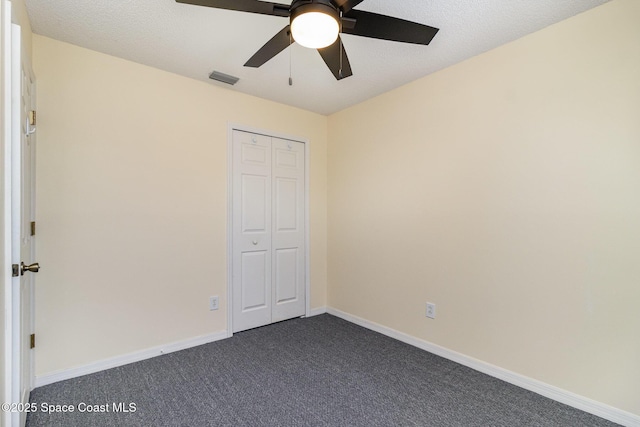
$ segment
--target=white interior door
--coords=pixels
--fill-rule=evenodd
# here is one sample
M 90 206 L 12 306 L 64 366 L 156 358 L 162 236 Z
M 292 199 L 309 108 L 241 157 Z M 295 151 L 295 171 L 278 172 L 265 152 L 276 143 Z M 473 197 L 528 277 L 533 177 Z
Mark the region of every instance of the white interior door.
M 271 178 L 271 138 L 234 130 L 233 139 L 233 258 L 232 264 L 233 276 L 232 284 L 233 324 L 234 332 L 265 325 L 271 322 L 272 291 L 271 280 L 271 227 L 272 213 Z
M 34 210 L 35 192 L 35 129 L 31 124 L 32 117 L 29 111 L 34 111 L 33 96 L 34 85 L 30 74 L 23 68 L 21 72 L 22 82 L 21 95 L 21 133 L 20 137 L 21 149 L 21 175 L 20 183 L 21 199 L 20 254 L 21 263 L 32 266 L 30 271 L 25 271 L 20 280 L 20 366 L 20 397 L 22 402 L 28 402 L 30 392 L 33 386 L 34 351 L 32 345 L 31 336 L 34 332 L 34 294 L 35 276 L 33 272 L 38 270 L 39 266 L 35 261 L 35 214 Z M 26 413 L 22 413 L 21 426 L 26 420 Z
M 305 179 L 304 167 L 305 163 L 303 143 L 273 138 L 272 143 L 273 207 L 272 238 L 273 262 L 273 273 L 272 277 L 273 293 L 272 323 L 303 315 L 305 311 L 305 223 L 304 219 Z
M 29 112 L 33 109 L 33 93 L 34 86 L 30 71 L 25 67 L 22 59 L 21 32 L 19 25 L 12 24 L 12 71 L 11 156 L 11 202 L 12 254 L 13 264 L 18 266 L 18 274 L 12 281 L 12 401 L 27 404 L 33 381 L 33 354 L 31 338 L 33 331 L 33 294 L 34 278 L 32 273 L 38 270 L 37 264 L 33 262 L 34 256 L 34 248 L 31 223 L 34 218 L 33 206 L 34 186 L 35 135 L 32 131 Z M 26 412 L 12 413 L 12 425 L 25 425 Z
M 305 152 L 303 143 L 234 130 L 232 137 L 233 150 L 232 219 L 232 331 L 236 332 L 304 315 L 306 304 L 305 294 L 306 266 L 305 239 Z

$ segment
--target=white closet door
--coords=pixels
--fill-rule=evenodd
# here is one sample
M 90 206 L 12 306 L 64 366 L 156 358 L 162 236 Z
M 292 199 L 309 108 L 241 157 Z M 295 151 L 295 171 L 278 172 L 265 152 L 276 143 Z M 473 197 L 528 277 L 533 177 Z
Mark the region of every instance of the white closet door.
M 305 147 L 302 143 L 233 130 L 233 154 L 232 275 L 232 311 L 233 333 L 304 315 L 306 304 L 305 292 L 306 286 L 305 221 Z
M 272 145 L 273 214 L 272 231 L 273 266 L 272 271 L 273 294 L 272 307 L 272 321 L 275 322 L 305 315 L 305 226 L 304 200 L 305 196 L 304 169 L 304 143 L 273 138 Z
M 271 323 L 272 313 L 272 268 L 271 245 L 272 215 L 271 138 L 234 130 L 233 139 L 233 253 L 232 267 L 233 275 L 232 281 L 233 293 L 232 301 L 233 307 L 233 331 L 237 332 Z

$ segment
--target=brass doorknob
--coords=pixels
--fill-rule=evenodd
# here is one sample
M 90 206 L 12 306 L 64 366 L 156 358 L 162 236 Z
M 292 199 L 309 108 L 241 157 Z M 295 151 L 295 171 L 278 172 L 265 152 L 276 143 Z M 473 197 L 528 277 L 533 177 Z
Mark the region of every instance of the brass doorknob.
M 24 264 L 24 262 L 21 262 L 21 275 L 25 275 L 23 274 L 28 271 L 31 272 L 36 273 L 38 272 L 40 267 L 39 263 L 35 263 L 28 265 Z

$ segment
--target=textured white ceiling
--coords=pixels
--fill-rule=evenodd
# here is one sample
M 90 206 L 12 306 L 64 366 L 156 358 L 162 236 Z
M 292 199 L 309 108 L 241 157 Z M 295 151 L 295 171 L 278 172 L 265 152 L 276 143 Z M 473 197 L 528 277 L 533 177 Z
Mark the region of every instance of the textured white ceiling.
M 323 114 L 330 114 L 548 26 L 608 1 L 602 0 L 365 0 L 356 8 L 418 22 L 441 29 L 429 46 L 414 45 L 343 35 L 343 41 L 355 75 L 337 82 L 317 52 L 295 44 L 258 69 L 242 67 L 244 63 L 267 41 L 288 23 L 286 18 L 215 9 L 177 3 L 173 0 L 26 0 L 34 33 L 52 38 L 238 91 Z M 239 77 L 240 81 L 233 87 L 209 80 L 207 75 L 214 70 Z M 288 86 L 290 53 L 292 63 L 294 86 Z

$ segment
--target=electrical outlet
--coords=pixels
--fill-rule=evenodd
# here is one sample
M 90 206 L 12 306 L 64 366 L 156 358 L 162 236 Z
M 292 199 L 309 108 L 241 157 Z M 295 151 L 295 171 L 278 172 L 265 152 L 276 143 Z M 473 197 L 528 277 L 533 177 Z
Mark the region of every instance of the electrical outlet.
M 211 311 L 218 310 L 219 308 L 219 300 L 218 296 L 213 296 L 211 297 L 210 298 L 210 302 L 209 307 Z
M 427 302 L 426 305 L 426 317 L 433 319 L 435 319 L 436 315 L 436 305 L 432 303 Z

